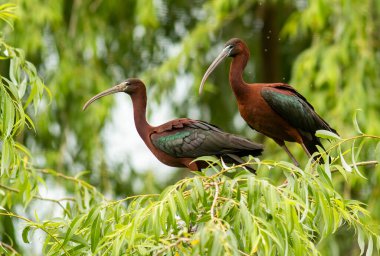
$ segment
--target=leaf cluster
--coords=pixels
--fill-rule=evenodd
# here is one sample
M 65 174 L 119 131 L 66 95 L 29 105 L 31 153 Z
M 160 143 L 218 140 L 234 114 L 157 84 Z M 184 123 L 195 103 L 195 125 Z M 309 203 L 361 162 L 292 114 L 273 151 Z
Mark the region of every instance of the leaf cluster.
M 261 161 L 252 157 L 243 165 L 229 167 L 214 157 L 203 157 L 202 160 L 218 165 L 207 169 L 166 188 L 162 193 L 129 197 L 116 201 L 109 201 L 95 195 L 91 196 L 91 190 L 85 192 L 90 196 L 78 198 L 78 203 L 68 202 L 62 218 L 40 222 L 41 227 L 49 232 L 44 244 L 44 254 L 55 255 L 64 252 L 69 255 L 97 254 L 108 255 L 252 255 L 320 255 L 319 245 L 343 228 L 352 229 L 356 235 L 361 254 L 366 250 L 367 255 L 371 255 L 374 250 L 379 250 L 380 243 L 379 228 L 371 219 L 370 215 L 362 202 L 345 198 L 333 185 L 333 173 L 337 172 L 347 179 L 362 174 L 358 171 L 361 165 L 377 163 L 376 161 L 361 163 L 355 161 L 355 156 L 350 164 L 342 157 L 350 152 L 339 149 L 348 142 L 379 140 L 377 136 L 361 135 L 357 137 L 335 141 L 329 150 L 332 156 L 336 151 L 337 157 L 330 156 L 321 151 L 325 164 L 319 165 L 311 159 L 303 170 L 287 162 Z M 282 172 L 286 178 L 284 182 L 277 184 L 267 177 L 270 172 Z M 262 176 L 255 176 L 244 169 L 245 164 L 257 167 Z M 330 139 L 337 139 L 335 135 L 325 132 L 319 132 L 320 136 Z M 25 235 L 37 225 L 26 223 Z M 360 150 L 352 147 L 354 157 Z

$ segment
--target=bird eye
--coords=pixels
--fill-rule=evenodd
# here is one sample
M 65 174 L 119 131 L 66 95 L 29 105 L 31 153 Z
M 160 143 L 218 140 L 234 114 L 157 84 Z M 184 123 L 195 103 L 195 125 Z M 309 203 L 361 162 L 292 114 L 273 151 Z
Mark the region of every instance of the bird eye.
M 130 85 L 132 84 L 128 81 L 126 81 L 126 85 Z

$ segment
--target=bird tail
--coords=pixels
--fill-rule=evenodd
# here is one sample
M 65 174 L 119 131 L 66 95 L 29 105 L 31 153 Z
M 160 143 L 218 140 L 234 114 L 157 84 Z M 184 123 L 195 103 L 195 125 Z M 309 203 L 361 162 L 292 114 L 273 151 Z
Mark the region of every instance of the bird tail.
M 238 156 L 233 154 L 227 154 L 224 156 L 222 156 L 223 160 L 227 162 L 231 162 L 238 165 L 245 164 L 245 161 Z M 244 169 L 245 168 L 250 172 L 254 174 L 256 174 L 256 169 L 248 165 L 244 165 Z M 225 158 L 228 157 L 227 159 Z
M 304 137 L 303 142 L 309 154 L 312 155 L 316 152 L 319 152 L 317 146 L 321 147 L 325 152 L 325 149 L 322 144 L 319 138 L 314 135 L 313 137 L 312 135 L 312 139 L 305 138 Z M 322 158 L 318 155 L 316 156 L 314 156 L 314 160 L 319 162 L 321 164 L 325 163 L 324 162 Z
M 262 154 L 263 149 L 263 145 L 258 143 L 253 142 L 249 140 L 238 136 L 232 135 L 231 134 L 230 139 L 232 147 L 236 150 L 235 154 L 241 157 L 242 156 L 252 155 L 253 156 L 258 156 Z

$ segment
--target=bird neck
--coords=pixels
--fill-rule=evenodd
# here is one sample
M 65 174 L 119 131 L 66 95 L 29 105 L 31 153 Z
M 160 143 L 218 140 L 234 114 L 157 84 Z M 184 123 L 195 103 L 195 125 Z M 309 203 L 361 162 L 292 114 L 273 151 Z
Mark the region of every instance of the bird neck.
M 249 53 L 247 52 L 242 52 L 233 58 L 230 68 L 229 76 L 230 84 L 237 98 L 244 97 L 242 96 L 246 95 L 246 91 L 248 88 L 246 83 L 243 78 L 243 72 L 247 64 L 249 57 Z
M 146 144 L 149 140 L 149 133 L 152 128 L 147 121 L 146 117 L 147 97 L 146 92 L 142 91 L 136 91 L 138 92 L 134 92 L 131 96 L 133 105 L 134 115 L 134 120 L 136 129 L 140 136 L 144 141 Z

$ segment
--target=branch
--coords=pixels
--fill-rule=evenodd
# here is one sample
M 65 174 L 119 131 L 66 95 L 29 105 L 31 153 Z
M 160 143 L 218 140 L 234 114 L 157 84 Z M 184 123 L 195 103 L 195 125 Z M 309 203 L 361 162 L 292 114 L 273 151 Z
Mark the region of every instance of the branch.
M 64 248 L 62 243 L 44 227 L 41 224 L 34 222 L 26 217 L 15 214 L 12 212 L 4 211 L 6 212 L 0 212 L 0 216 L 7 216 L 12 217 L 23 220 L 24 221 L 28 223 L 35 228 L 40 229 L 46 233 L 48 235 L 56 242 L 57 242 L 62 249 L 66 255 L 70 255 L 68 251 Z
M 1 241 L 0 242 L 0 247 L 2 247 L 9 250 L 10 251 L 14 254 L 17 255 L 21 255 L 20 253 L 15 250 L 12 246 Z
M 68 33 L 71 38 L 75 38 L 74 37 L 76 33 L 76 31 L 78 20 L 78 10 L 80 3 L 80 1 L 78 0 L 74 0 L 74 2 L 72 6 L 72 9 L 70 14 L 69 27 L 69 33 Z
M 70 197 L 66 197 L 58 199 L 46 198 L 42 197 L 38 195 L 34 195 L 33 198 L 40 200 L 47 201 L 55 203 L 57 203 L 63 210 L 65 212 L 68 214 L 70 213 L 68 212 L 67 212 L 66 208 L 62 205 L 61 201 L 75 201 L 75 199 Z M 0 188 L 6 190 L 10 191 L 14 193 L 19 193 L 21 192 L 17 189 L 13 188 L 0 184 Z
M 344 139 L 339 140 L 337 143 L 331 146 L 327 149 L 323 155 L 324 155 L 329 152 L 330 152 L 335 148 L 339 147 L 344 143 L 349 141 L 354 140 L 362 138 L 363 139 L 367 138 L 380 140 L 380 136 L 364 134 L 362 134 L 356 136 Z M 322 154 L 320 154 L 312 164 L 312 168 L 313 167 L 317 164 L 320 159 L 322 159 Z
M 166 251 L 170 250 L 170 248 L 176 247 L 181 243 L 188 243 L 192 240 L 189 238 L 180 237 L 180 238 L 173 243 L 166 246 L 157 252 L 153 254 L 155 255 L 159 255 L 165 252 Z
M 75 177 L 65 175 L 56 171 L 49 169 L 40 169 L 37 168 L 33 169 L 41 173 L 48 174 L 63 178 L 67 180 L 69 180 L 79 184 L 88 189 L 94 190 L 95 191 L 100 195 L 103 197 L 103 195 L 99 192 L 96 189 L 96 188 L 83 180 L 75 178 Z
M 379 162 L 375 160 L 373 160 L 369 161 L 360 162 L 353 164 L 349 164 L 350 167 L 361 166 L 368 166 L 372 165 L 375 166 L 380 163 Z M 336 173 L 334 172 L 340 171 L 336 168 L 332 169 L 331 168 L 331 173 Z M 319 177 L 319 174 L 315 174 L 315 177 Z
M 58 203 L 61 201 L 75 201 L 75 199 L 71 197 L 65 197 L 57 199 L 48 198 L 42 197 L 38 195 L 34 195 L 33 198 L 45 201 L 48 201 Z M 0 188 L 16 193 L 20 193 L 21 192 L 17 189 L 0 184 Z

